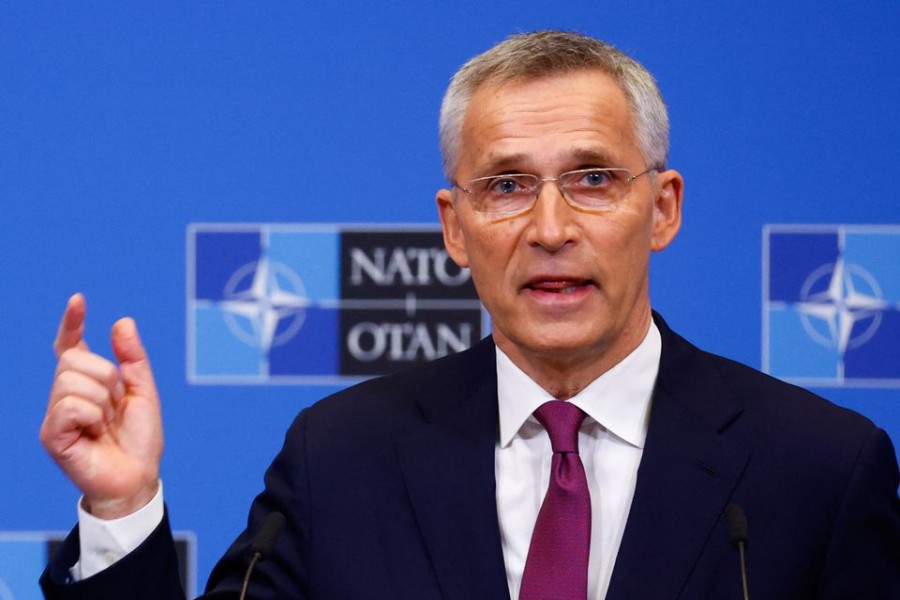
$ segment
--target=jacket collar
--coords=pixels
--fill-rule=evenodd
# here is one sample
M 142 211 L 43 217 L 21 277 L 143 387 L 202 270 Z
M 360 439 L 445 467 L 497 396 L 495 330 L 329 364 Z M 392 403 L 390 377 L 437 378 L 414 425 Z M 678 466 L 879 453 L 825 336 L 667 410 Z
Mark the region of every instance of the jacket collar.
M 658 380 L 655 388 L 647 441 L 639 470 L 635 494 L 611 581 L 608 599 L 676 597 L 686 582 L 712 529 L 720 518 L 731 494 L 742 474 L 749 457 L 748 448 L 727 435 L 729 427 L 742 413 L 741 405 L 708 356 L 671 331 L 659 315 L 653 314 L 664 341 Z
M 418 401 L 425 423 L 397 441 L 396 447 L 398 458 L 410 501 L 443 594 L 446 599 L 497 598 L 509 599 L 496 506 L 494 466 L 494 453 L 498 428 L 497 392 L 494 344 L 489 338 L 449 363 L 450 369 L 435 370 L 436 375 L 422 391 L 429 396 Z

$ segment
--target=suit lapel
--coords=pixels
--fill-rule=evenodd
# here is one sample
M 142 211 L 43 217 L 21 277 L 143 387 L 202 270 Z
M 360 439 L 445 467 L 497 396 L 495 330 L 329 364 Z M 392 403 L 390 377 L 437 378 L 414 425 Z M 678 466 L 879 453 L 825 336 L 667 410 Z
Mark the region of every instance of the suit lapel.
M 656 317 L 663 339 L 663 354 L 652 407 L 648 435 L 638 476 L 635 494 L 610 585 L 608 600 L 639 598 L 675 598 L 684 586 L 713 528 L 721 515 L 748 459 L 748 451 L 740 442 L 730 439 L 725 430 L 741 413 L 740 405 L 714 368 L 708 364 L 701 352 L 670 331 L 662 320 Z
M 607 596 L 608 600 L 675 598 L 686 583 L 750 456 L 744 444 L 728 436 L 728 426 L 740 417 L 741 405 L 701 352 L 669 330 L 658 314 L 656 319 L 663 338 L 663 350 L 646 445 L 639 470 L 635 494 Z M 404 482 L 443 595 L 448 600 L 509 598 L 496 509 L 494 459 L 498 422 L 493 344 L 489 340 L 469 352 L 470 359 L 438 381 L 431 381 L 420 404 L 426 422 L 398 440 L 396 450 Z
M 399 440 L 396 447 L 403 478 L 427 549 L 431 557 L 442 593 L 447 600 L 479 598 L 509 599 L 496 508 L 494 456 L 498 425 L 495 369 L 492 343 L 486 347 L 477 348 L 472 363 L 445 381 L 429 386 L 429 397 L 420 402 L 427 422 Z

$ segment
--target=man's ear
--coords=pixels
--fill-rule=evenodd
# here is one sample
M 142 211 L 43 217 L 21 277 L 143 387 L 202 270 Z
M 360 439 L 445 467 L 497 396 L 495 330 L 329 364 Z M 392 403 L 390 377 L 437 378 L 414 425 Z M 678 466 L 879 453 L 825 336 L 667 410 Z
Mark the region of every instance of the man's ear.
M 459 267 L 465 268 L 469 267 L 464 235 L 460 223 L 459 216 L 452 192 L 448 189 L 442 189 L 437 192 L 436 201 L 442 227 L 444 243 L 449 255 Z
M 683 192 L 683 178 L 676 170 L 668 170 L 658 174 L 658 185 L 654 209 L 654 222 L 651 249 L 656 252 L 663 250 L 671 243 L 680 229 Z

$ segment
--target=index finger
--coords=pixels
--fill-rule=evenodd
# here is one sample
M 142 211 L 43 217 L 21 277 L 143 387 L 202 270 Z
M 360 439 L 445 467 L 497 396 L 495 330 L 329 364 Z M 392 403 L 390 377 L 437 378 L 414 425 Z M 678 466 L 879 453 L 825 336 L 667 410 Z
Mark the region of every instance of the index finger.
M 70 348 L 79 346 L 87 350 L 87 344 L 83 341 L 84 323 L 86 312 L 86 302 L 84 296 L 79 292 L 69 298 L 61 320 L 56 338 L 53 347 L 57 357 Z

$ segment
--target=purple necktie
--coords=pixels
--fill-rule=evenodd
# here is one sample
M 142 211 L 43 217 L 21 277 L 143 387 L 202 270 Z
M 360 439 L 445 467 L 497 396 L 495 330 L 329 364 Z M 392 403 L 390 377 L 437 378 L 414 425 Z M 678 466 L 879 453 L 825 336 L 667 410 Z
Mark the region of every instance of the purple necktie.
M 519 600 L 586 600 L 591 523 L 590 497 L 584 468 L 578 453 L 578 430 L 586 415 L 577 407 L 565 401 L 554 400 L 545 403 L 533 413 L 549 434 L 553 451 L 550 482 L 536 522 L 525 566 Z

